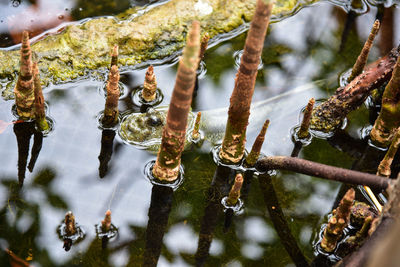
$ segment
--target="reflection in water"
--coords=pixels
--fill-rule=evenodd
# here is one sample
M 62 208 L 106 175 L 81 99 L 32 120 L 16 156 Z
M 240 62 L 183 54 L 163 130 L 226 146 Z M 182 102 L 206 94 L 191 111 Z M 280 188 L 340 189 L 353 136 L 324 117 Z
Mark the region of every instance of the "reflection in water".
M 195 256 L 196 266 L 204 266 L 209 255 L 210 246 L 213 239 L 213 234 L 219 218 L 222 211 L 221 198 L 229 194 L 229 185 L 228 181 L 234 179 L 234 170 L 226 166 L 218 165 L 216 170 L 214 174 L 213 180 L 209 189 L 206 196 L 206 205 L 200 227 L 198 246 Z
M 108 164 L 111 159 L 113 151 L 113 142 L 116 134 L 114 130 L 110 130 L 106 129 L 102 131 L 100 156 L 99 154 L 98 158 L 100 162 L 99 171 L 99 177 L 102 178 L 107 174 L 108 170 Z
M 146 231 L 146 235 L 145 248 L 143 256 L 143 266 L 156 266 L 161 253 L 161 249 L 163 245 L 163 239 L 166 229 L 168 222 L 169 215 L 171 211 L 172 204 L 173 198 L 173 189 L 167 186 L 153 185 L 151 199 L 150 207 L 148 213 L 149 218 Z
M 24 182 L 27 165 L 30 144 L 30 140 L 32 135 L 34 136 L 34 142 L 31 153 L 31 158 L 28 167 L 29 171 L 32 172 L 39 154 L 42 147 L 43 137 L 43 133 L 36 131 L 34 122 L 26 122 L 14 124 L 13 128 L 15 133 L 18 145 L 18 178 L 19 184 L 22 188 Z

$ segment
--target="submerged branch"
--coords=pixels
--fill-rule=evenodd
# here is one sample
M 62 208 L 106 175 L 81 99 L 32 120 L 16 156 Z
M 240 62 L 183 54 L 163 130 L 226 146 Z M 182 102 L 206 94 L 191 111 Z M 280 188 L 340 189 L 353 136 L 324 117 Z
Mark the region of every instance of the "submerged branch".
M 366 185 L 378 189 L 385 189 L 388 187 L 389 183 L 388 179 L 378 176 L 372 174 L 355 171 L 327 165 L 306 160 L 297 158 L 282 156 L 274 156 L 270 157 L 265 157 L 259 160 L 256 164 L 256 169 L 262 172 L 274 169 L 287 170 L 331 180 L 353 184 L 362 185 Z

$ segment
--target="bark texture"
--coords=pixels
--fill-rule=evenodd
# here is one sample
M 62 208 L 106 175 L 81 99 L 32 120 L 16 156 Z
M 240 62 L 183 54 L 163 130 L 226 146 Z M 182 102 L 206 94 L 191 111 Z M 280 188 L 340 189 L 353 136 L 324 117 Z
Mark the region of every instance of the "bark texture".
M 172 95 L 167 115 L 166 124 L 163 129 L 161 144 L 153 170 L 153 174 L 157 179 L 165 181 L 173 181 L 177 179 L 179 172 L 179 167 L 181 159 L 181 155 L 184 149 L 187 121 L 191 103 L 196 76 L 196 72 L 199 60 L 200 40 L 200 25 L 198 21 L 194 21 L 187 37 L 187 43 L 179 63 L 175 85 Z
M 347 115 L 363 103 L 372 90 L 378 88 L 390 79 L 394 66 L 399 55 L 400 45 L 398 48 L 394 49 L 386 56 L 370 64 L 363 73 L 359 75 L 345 87 L 338 88 L 333 96 L 320 105 L 314 108 L 311 121 L 311 129 L 326 132 L 330 132 L 336 129 Z
M 14 89 L 16 108 L 17 106 L 17 114 L 22 118 L 31 119 L 34 115 L 33 111 L 35 98 L 34 96 L 34 92 L 32 62 L 32 55 L 29 38 L 29 33 L 24 30 L 23 35 L 21 48 L 20 55 L 20 70 L 17 82 Z
M 145 76 L 145 80 L 143 86 L 142 95 L 143 99 L 147 102 L 150 102 L 154 100 L 156 96 L 157 84 L 156 79 L 152 65 L 150 65 L 147 70 Z
M 45 114 L 45 110 L 44 103 L 45 103 L 42 91 L 39 72 L 38 70 L 37 63 L 33 64 L 34 86 L 34 96 L 35 100 L 34 111 L 36 124 L 41 131 L 45 131 L 49 129 L 49 126 L 46 119 Z
M 225 134 L 219 156 L 225 162 L 234 164 L 239 162 L 243 157 L 245 149 L 246 135 L 246 130 L 250 113 L 250 107 L 251 101 L 254 91 L 255 82 L 257 74 L 257 70 L 259 63 L 272 9 L 272 3 L 266 4 L 261 0 L 257 0 L 256 9 L 246 40 L 243 54 L 241 59 L 241 63 L 236 77 L 235 84 L 230 101 L 227 124 Z
M 118 109 L 118 102 L 120 94 L 119 87 L 118 82 L 119 84 L 119 79 L 120 77 L 118 67 L 115 65 L 113 65 L 110 71 L 109 76 L 107 83 L 107 96 L 105 105 L 104 114 L 102 121 L 103 125 L 107 127 L 112 126 L 113 126 L 117 123 L 118 119 L 119 112 Z

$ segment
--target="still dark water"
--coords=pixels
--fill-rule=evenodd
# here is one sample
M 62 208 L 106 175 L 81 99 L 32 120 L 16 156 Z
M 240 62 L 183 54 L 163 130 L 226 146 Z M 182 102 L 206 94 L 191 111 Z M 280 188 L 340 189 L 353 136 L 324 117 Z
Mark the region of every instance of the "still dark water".
M 192 266 L 204 260 L 207 266 L 295 266 L 272 223 L 263 195 L 274 191 L 263 192 L 256 178 L 251 180 L 243 197 L 244 205 L 240 215 L 234 216 L 228 229 L 224 211 L 219 198 L 213 198 L 230 185 L 216 181 L 212 182 L 216 167 L 211 152 L 214 145 L 206 141 L 201 148 L 192 148 L 183 154 L 184 182 L 176 191 L 152 185 L 144 175 L 144 166 L 156 156 L 125 144 L 114 131 L 104 131 L 98 128 L 97 115 L 104 109 L 103 81 L 83 80 L 44 88 L 44 95 L 48 106 L 47 113 L 54 123 L 52 131 L 43 137 L 28 123 L 10 125 L 0 136 L 0 266 L 9 266 L 9 258 L 3 249 L 8 248 L 21 258 L 28 260 L 35 266 L 140 266 L 144 259 L 152 259 L 161 248 L 158 266 Z M 296 14 L 271 25 L 265 44 L 253 101 L 260 101 L 307 84 L 312 88 L 306 93 L 294 96 L 267 114 L 252 114 L 271 119 L 263 150 L 266 155 L 290 155 L 294 145 L 291 139 L 291 129 L 299 123 L 300 112 L 310 97 L 322 98 L 328 96 L 338 85 L 338 75 L 352 66 L 377 14 L 377 7 L 361 2 L 369 11 L 356 17 L 345 38 L 343 33 L 346 22 L 346 1 L 324 1 L 303 9 Z M 318 238 L 320 227 L 335 203 L 341 184 L 289 172 L 278 172 L 272 178 L 272 184 L 294 239 L 309 262 L 313 261 L 317 252 L 313 245 Z M 30 25 L 37 34 L 65 22 L 103 15 L 115 15 L 132 6 L 151 4 L 147 1 L 102 1 L 71 1 L 1 1 L 0 6 L 0 46 L 5 48 L 18 42 L 18 24 Z M 208 49 L 204 58 L 205 67 L 200 76 L 198 93 L 193 104 L 193 111 L 217 109 L 228 106 L 238 60 L 247 33 L 243 33 Z M 349 168 L 360 165 L 360 156 L 368 145 L 363 133 L 370 124 L 368 110 L 364 107 L 350 116 L 345 130 L 329 138 L 313 138 L 311 143 L 301 150 L 299 157 L 327 164 Z M 57 231 L 67 211 L 72 211 L 86 236 L 66 253 Z M 132 102 L 131 94 L 144 80 L 145 69 L 122 72 L 121 78 L 125 91 L 120 100 L 120 109 L 123 114 L 140 111 Z M 164 94 L 163 105 L 169 103 L 176 73 L 176 63 L 170 63 L 154 67 L 157 81 Z M 96 225 L 100 223 L 109 208 L 112 212 L 113 223 L 118 229 L 118 235 L 109 242 L 106 249 L 102 248 L 101 241 L 96 235 Z M 16 119 L 12 114 L 13 101 L 0 100 L 0 120 L 8 123 Z M 251 125 L 246 147 L 250 149 L 260 125 Z M 375 60 L 382 54 L 378 44 L 371 52 L 370 59 Z M 398 44 L 400 37 L 400 28 L 396 25 L 393 39 Z M 202 244 L 212 241 L 209 251 L 198 243 Z M 371 169 L 376 168 L 376 159 L 368 162 Z M 395 21 L 399 20 L 399 9 L 394 8 Z M 23 187 L 19 189 L 18 182 L 25 176 Z M 39 18 L 48 18 L 45 22 L 34 23 Z M 32 165 L 37 155 L 32 171 L 26 168 Z

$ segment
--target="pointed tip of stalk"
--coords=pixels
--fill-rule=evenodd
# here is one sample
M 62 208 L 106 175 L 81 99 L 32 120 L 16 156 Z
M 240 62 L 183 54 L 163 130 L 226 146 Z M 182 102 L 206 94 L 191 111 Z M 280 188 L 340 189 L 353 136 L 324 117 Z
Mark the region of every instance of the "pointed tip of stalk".
M 366 41 L 359 56 L 358 57 L 352 69 L 351 75 L 348 77 L 347 82 L 349 83 L 357 76 L 362 73 L 367 62 L 369 53 L 372 47 L 373 43 L 374 40 L 379 30 L 380 26 L 380 22 L 379 20 L 375 20 L 375 21 L 372 28 L 367 40 Z
M 119 47 L 118 45 L 114 45 L 112 50 L 111 53 L 111 62 L 110 67 L 111 69 L 114 65 L 118 66 L 118 57 L 119 53 L 118 51 Z
M 156 97 L 157 84 L 156 79 L 156 75 L 155 77 L 153 65 L 150 65 L 147 70 L 145 76 L 144 84 L 143 85 L 143 89 L 141 94 L 143 99 L 147 102 L 149 102 L 153 101 Z
M 198 67 L 200 48 L 200 22 L 194 19 L 187 35 L 187 38 L 186 47 L 184 48 L 182 60 L 183 64 L 188 68 L 192 70 L 196 70 Z
M 21 50 L 20 69 L 20 73 L 21 77 L 25 77 L 29 78 L 32 74 L 32 54 L 30 44 L 29 35 L 28 31 L 23 31 L 22 37 Z
M 255 165 L 261 152 L 261 149 L 265 139 L 265 135 L 267 130 L 270 123 L 270 121 L 268 118 L 264 123 L 262 128 L 259 134 L 253 144 L 251 151 L 248 155 L 245 160 L 247 165 L 251 167 Z
M 395 133 L 391 143 L 384 157 L 378 166 L 377 175 L 385 177 L 390 177 L 391 173 L 391 166 L 400 144 L 400 128 L 395 129 Z
M 343 198 L 345 201 L 353 203 L 353 202 L 355 198 L 355 192 L 354 188 L 350 188 L 346 193 L 344 197 Z
M 111 210 L 107 210 L 105 214 L 105 216 L 111 216 Z

